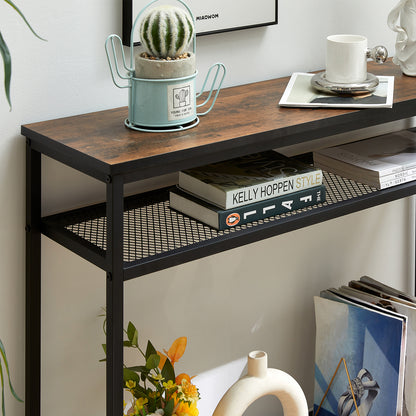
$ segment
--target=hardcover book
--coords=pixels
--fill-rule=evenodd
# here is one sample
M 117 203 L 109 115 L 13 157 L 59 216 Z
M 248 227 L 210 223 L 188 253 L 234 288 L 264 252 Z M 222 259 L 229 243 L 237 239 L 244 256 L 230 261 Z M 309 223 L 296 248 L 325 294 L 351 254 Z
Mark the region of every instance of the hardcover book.
M 250 155 L 182 171 L 179 174 L 179 187 L 192 194 L 224 209 L 232 208 L 249 204 L 320 185 L 323 177 L 321 169 L 305 164 L 295 159 L 284 156 L 272 150 Z
M 319 410 L 318 416 L 361 415 L 372 415 L 395 416 L 402 415 L 404 370 L 404 360 L 406 344 L 406 317 L 354 304 L 325 290 L 320 296 L 314 298 L 316 323 L 315 376 L 314 415 Z M 344 360 L 345 367 L 339 367 L 340 360 Z
M 406 130 L 371 138 L 352 143 L 320 150 L 313 153 L 314 165 L 320 168 L 362 183 L 382 189 L 392 186 L 411 181 L 416 180 L 416 133 L 411 131 Z
M 311 206 L 325 201 L 326 193 L 325 185 L 318 186 L 269 199 L 238 207 L 225 210 L 204 201 L 179 189 L 173 189 L 170 193 L 170 207 L 180 212 L 219 230 L 223 230 L 240 225 L 277 215 Z

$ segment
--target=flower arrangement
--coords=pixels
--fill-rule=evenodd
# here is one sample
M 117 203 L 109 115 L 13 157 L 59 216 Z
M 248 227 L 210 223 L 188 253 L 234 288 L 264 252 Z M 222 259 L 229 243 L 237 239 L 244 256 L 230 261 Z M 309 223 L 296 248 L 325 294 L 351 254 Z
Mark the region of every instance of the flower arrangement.
M 181 358 L 185 351 L 187 343 L 187 337 L 177 338 L 172 344 L 168 351 L 164 350 L 164 353 L 157 351 L 149 339 L 145 352 L 139 345 L 138 332 L 133 323 L 129 322 L 125 333 L 128 339 L 124 341 L 124 347 L 136 349 L 144 365 L 130 367 L 124 366 L 123 373 L 125 390 L 131 394 L 131 399 L 124 402 L 124 415 L 133 416 L 198 416 L 197 402 L 200 398 L 198 389 L 192 382 L 192 377 L 185 373 L 175 374 L 174 364 Z M 106 351 L 105 345 L 103 345 L 104 351 Z

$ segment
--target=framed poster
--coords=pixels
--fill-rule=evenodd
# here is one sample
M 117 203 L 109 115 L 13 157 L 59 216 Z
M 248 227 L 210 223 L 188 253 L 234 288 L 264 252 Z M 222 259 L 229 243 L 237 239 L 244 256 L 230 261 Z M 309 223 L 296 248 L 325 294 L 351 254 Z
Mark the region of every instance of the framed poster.
M 184 0 L 194 15 L 197 35 L 202 35 L 277 24 L 278 11 L 278 0 L 212 0 L 208 1 L 204 0 Z M 123 30 L 122 37 L 124 45 L 130 46 L 131 29 L 135 19 L 140 12 L 151 0 L 123 0 Z M 135 46 L 139 43 L 138 26 L 136 26 L 134 41 Z M 181 5 L 177 2 L 168 1 L 164 0 L 163 3 L 169 3 Z

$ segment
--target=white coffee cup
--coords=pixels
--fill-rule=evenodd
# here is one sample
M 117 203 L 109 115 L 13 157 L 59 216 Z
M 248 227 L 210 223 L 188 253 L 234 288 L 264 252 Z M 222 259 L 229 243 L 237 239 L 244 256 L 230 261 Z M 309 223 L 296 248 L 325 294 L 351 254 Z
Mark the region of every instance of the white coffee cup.
M 332 35 L 327 37 L 326 50 L 326 78 L 329 82 L 349 84 L 364 82 L 367 78 L 367 38 L 359 35 L 342 34 L 340 35 Z

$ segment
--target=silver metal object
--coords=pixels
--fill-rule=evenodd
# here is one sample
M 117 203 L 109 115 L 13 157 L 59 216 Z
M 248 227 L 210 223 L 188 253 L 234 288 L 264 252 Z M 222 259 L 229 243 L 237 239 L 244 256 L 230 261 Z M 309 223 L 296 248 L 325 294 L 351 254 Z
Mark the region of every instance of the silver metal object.
M 376 63 L 380 64 L 384 63 L 387 59 L 388 55 L 388 51 L 387 50 L 384 46 L 380 45 L 373 47 L 372 49 L 368 48 L 367 51 L 367 58 L 369 58 L 373 59 Z
M 311 85 L 318 90 L 323 92 L 330 93 L 352 95 L 359 95 L 369 93 L 374 91 L 378 85 L 379 81 L 377 77 L 371 73 L 367 73 L 367 77 L 365 81 L 357 83 L 350 84 L 338 83 L 334 83 L 327 80 L 325 72 L 321 72 L 313 76 L 311 80 Z

